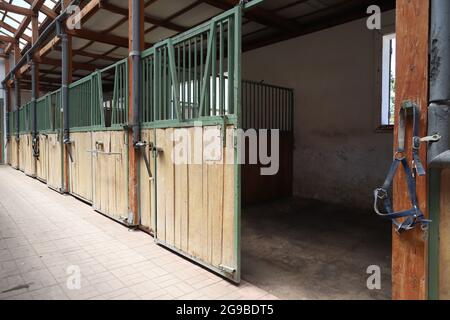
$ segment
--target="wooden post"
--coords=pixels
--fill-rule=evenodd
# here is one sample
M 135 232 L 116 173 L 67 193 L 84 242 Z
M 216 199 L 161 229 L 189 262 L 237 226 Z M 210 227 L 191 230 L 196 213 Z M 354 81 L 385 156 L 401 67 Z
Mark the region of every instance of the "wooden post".
M 429 18 L 429 0 L 397 0 L 396 30 L 397 48 L 396 99 L 396 115 L 403 101 L 408 100 L 417 102 L 420 108 L 420 136 L 426 136 L 427 132 L 428 77 Z M 427 299 L 427 242 L 424 238 L 423 232 L 419 227 L 412 231 L 399 235 L 394 230 L 393 234 L 392 257 L 392 295 L 394 300 L 404 300 L 409 299 L 420 300 Z M 395 210 L 409 209 L 411 205 L 407 189 L 406 178 L 403 172 L 399 169 L 399 173 L 395 181 L 393 193 Z M 421 210 L 428 216 L 427 177 L 417 177 L 417 194 Z M 422 144 L 420 151 L 420 155 L 424 165 L 426 164 L 426 145 Z M 407 137 L 412 137 L 412 126 L 409 122 L 407 129 Z M 411 150 L 411 139 L 406 139 L 406 150 Z M 396 121 L 394 137 L 398 135 L 398 121 Z M 406 153 L 411 162 L 411 152 Z M 395 147 L 398 141 L 394 141 Z
M 131 130 L 128 133 L 129 163 L 129 188 L 128 192 L 129 196 L 129 210 L 134 218 L 133 220 L 135 224 L 139 223 L 138 217 L 139 213 L 138 202 L 138 177 L 137 173 L 138 163 L 138 158 L 137 151 L 134 147 L 133 142 L 133 134 Z M 133 91 L 133 59 L 129 56 L 128 60 L 129 62 L 129 102 L 129 108 L 128 115 L 129 123 L 132 123 L 133 119 L 133 97 L 135 93 Z M 140 5 L 141 7 L 139 21 L 141 33 L 140 42 L 139 46 L 141 51 L 145 50 L 144 33 L 144 0 L 139 0 Z M 132 11 L 132 2 L 137 0 L 128 0 L 129 16 L 128 23 L 129 21 L 129 31 L 128 35 L 129 45 L 129 53 L 131 53 L 133 49 L 132 34 L 133 34 Z

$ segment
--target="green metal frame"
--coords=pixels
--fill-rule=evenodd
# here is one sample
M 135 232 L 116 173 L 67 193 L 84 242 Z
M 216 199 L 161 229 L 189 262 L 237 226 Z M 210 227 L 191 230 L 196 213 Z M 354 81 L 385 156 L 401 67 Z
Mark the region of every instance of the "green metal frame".
M 124 59 L 112 65 L 97 71 L 69 85 L 69 99 L 70 103 L 69 114 L 69 127 L 71 132 L 110 131 L 114 131 L 123 130 L 128 124 L 128 60 Z M 114 86 L 112 98 L 110 102 L 111 108 L 111 126 L 106 126 L 103 89 L 102 76 L 108 72 L 114 72 Z

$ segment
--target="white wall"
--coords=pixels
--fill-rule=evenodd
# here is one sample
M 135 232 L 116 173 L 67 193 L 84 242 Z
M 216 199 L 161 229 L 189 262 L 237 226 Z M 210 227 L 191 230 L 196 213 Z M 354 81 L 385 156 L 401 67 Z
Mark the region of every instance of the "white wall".
M 381 78 L 381 53 L 382 33 L 389 29 L 394 30 L 395 12 L 383 14 L 383 31 L 371 31 L 366 28 L 366 20 L 362 19 L 329 29 L 245 53 L 242 58 L 243 78 L 289 87 L 295 89 L 295 126 L 294 177 L 294 192 L 296 196 L 321 200 L 336 203 L 342 203 L 361 208 L 370 208 L 372 204 L 372 193 L 374 188 L 381 185 L 392 159 L 392 132 L 381 133 L 376 130 L 380 122 L 381 90 L 380 84 Z

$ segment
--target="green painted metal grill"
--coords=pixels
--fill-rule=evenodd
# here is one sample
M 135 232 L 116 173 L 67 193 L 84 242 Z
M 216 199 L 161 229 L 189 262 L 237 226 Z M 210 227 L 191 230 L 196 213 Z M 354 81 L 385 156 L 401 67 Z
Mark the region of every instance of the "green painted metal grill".
M 38 132 L 44 132 L 52 130 L 51 125 L 51 110 L 49 102 L 49 98 L 47 95 L 37 100 L 36 108 L 37 112 L 37 128 Z
M 19 109 L 19 133 L 22 134 L 30 133 L 32 129 L 32 123 L 31 106 L 31 102 L 27 102 L 26 104 Z
M 168 121 L 167 124 L 192 120 L 201 120 L 205 118 L 230 116 L 236 114 L 236 105 L 238 101 L 234 88 L 236 64 L 235 53 L 236 44 L 235 39 L 236 28 L 241 28 L 235 23 L 236 12 L 232 10 L 216 17 L 209 22 L 180 35 L 164 41 L 145 51 L 142 56 L 143 76 L 143 84 L 142 123 L 149 124 L 160 121 Z
M 246 129 L 278 129 L 282 131 L 293 131 L 293 117 L 294 107 L 293 90 L 277 86 L 251 81 L 242 81 L 242 127 Z
M 17 111 L 10 111 L 12 112 L 8 112 L 9 130 L 9 135 L 11 136 L 17 133 L 16 123 Z
M 86 77 L 75 82 L 69 86 L 69 125 L 70 129 L 75 131 L 80 130 L 103 130 L 107 128 L 116 129 L 121 129 L 127 124 L 128 120 L 128 61 L 125 59 L 111 66 L 96 72 Z

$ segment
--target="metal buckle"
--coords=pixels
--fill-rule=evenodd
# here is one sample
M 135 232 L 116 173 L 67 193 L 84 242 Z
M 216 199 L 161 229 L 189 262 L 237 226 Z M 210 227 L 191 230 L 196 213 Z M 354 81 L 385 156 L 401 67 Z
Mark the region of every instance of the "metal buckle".
M 414 136 L 412 142 L 412 147 L 414 150 L 418 150 L 420 149 L 421 139 L 420 137 L 416 136 Z
M 385 189 L 381 188 L 377 188 L 379 189 L 376 189 L 377 198 L 381 200 L 384 200 L 388 198 L 388 193 Z
M 394 156 L 394 159 L 400 161 L 405 159 L 406 158 L 405 153 L 404 151 L 397 151 Z

